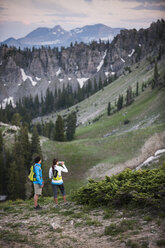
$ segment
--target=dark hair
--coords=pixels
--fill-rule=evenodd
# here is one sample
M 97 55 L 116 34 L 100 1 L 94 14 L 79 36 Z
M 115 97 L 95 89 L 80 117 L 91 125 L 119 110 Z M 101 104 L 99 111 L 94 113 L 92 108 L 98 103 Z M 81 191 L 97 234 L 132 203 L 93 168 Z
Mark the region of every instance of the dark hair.
M 34 161 L 36 162 L 34 163 L 37 163 L 42 159 L 38 156 L 37 156 Z
M 52 171 L 54 176 L 55 169 L 54 166 L 57 164 L 58 160 L 58 158 L 54 158 L 53 160 Z M 56 173 L 55 178 L 57 175 L 57 170 Z
M 54 158 L 53 161 L 53 165 L 56 165 L 59 160 L 57 159 L 59 158 Z

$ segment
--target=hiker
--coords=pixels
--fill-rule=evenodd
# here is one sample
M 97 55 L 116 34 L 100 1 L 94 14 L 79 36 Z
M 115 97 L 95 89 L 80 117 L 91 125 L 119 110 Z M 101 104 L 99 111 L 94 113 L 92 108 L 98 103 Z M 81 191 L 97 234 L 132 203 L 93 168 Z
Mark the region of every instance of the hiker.
M 41 163 L 41 159 L 38 155 L 35 159 L 34 172 L 34 176 L 35 180 L 33 181 L 34 189 L 34 208 L 35 210 L 39 210 L 43 208 L 38 205 L 38 199 L 40 194 L 41 196 L 42 192 L 42 189 L 44 185 L 42 175 Z
M 62 178 L 61 173 L 62 172 L 68 172 L 68 170 L 65 165 L 63 161 L 61 162 L 58 161 L 58 159 L 53 159 L 53 164 L 51 168 L 50 166 L 49 173 L 49 177 L 51 180 L 53 190 L 55 205 L 56 203 L 56 207 L 58 207 L 58 198 L 57 200 L 58 188 L 59 188 L 63 196 L 64 203 L 65 205 L 67 204 L 66 199 L 66 195 Z

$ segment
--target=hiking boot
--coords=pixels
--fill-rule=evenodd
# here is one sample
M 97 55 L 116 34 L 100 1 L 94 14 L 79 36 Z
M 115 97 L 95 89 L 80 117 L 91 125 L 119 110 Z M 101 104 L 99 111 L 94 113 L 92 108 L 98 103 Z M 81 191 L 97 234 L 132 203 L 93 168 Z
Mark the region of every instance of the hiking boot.
M 55 208 L 59 208 L 59 205 L 57 204 L 55 204 Z
M 41 210 L 43 208 L 39 205 L 38 204 L 35 208 L 34 206 L 34 210 Z
M 65 201 L 64 206 L 68 206 L 69 204 L 70 203 L 66 202 Z

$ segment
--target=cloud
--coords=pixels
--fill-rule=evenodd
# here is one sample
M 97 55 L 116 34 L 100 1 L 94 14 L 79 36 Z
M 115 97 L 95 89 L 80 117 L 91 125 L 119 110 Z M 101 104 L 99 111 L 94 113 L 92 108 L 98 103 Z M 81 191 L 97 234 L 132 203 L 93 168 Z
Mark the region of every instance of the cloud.
M 61 13 L 48 14 L 44 15 L 47 16 L 62 17 L 76 17 L 83 18 L 87 17 L 87 15 L 82 13 L 76 13 L 66 12 L 68 13 L 64 12 L 66 13 L 61 12 Z
M 134 23 L 150 23 L 156 20 L 153 19 L 155 18 L 151 18 L 145 17 L 147 18 L 143 18 L 131 19 L 121 19 L 121 21 L 131 23 L 129 22 Z
M 165 5 L 146 5 L 140 4 L 142 5 L 139 5 L 131 9 L 140 10 L 152 10 L 161 11 L 165 11 Z
M 148 3 L 154 3 L 154 4 L 158 3 L 162 4 L 160 3 L 164 3 L 164 1 L 162 0 L 119 0 L 122 2 L 136 2 L 145 4 Z

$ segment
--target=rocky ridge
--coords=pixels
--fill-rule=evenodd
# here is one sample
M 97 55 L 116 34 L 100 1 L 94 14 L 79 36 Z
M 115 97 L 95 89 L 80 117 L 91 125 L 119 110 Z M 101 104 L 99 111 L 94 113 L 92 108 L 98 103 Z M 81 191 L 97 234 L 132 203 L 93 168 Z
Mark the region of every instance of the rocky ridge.
M 146 55 L 152 64 L 154 62 L 153 58 L 164 60 L 165 56 L 165 24 L 164 20 L 153 23 L 148 29 L 134 30 L 122 30 L 121 33 L 116 36 L 110 44 L 102 42 L 98 43 L 94 42 L 88 45 L 83 43 L 72 45 L 67 48 L 62 48 L 60 52 L 57 48 L 43 48 L 37 49 L 33 48 L 32 50 L 26 49 L 23 51 L 19 49 L 3 46 L 0 47 L 0 100 L 4 107 L 6 103 L 10 101 L 14 104 L 20 98 L 31 94 L 33 98 L 36 94 L 45 96 L 47 88 L 54 92 L 55 88 L 61 88 L 62 89 L 68 85 L 75 91 L 82 87 L 90 80 L 94 86 L 94 79 L 98 83 L 100 79 L 104 82 L 110 76 L 117 76 L 131 72 L 131 66 L 136 62 L 140 62 Z

